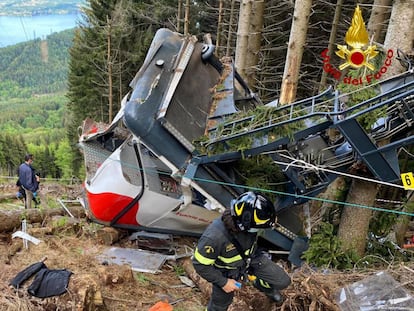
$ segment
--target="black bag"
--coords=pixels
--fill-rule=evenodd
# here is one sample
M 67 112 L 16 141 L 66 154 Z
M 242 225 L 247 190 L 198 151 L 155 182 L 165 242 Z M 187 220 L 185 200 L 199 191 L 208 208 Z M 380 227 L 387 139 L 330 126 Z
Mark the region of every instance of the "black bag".
M 10 285 L 17 289 L 20 288 L 23 283 L 31 277 L 42 269 L 47 268 L 45 264 L 41 261 L 40 261 L 29 266 L 23 270 L 18 273 L 10 282 Z
M 70 275 L 71 276 L 72 272 L 65 269 L 57 270 L 49 270 L 48 268 L 44 268 L 39 271 L 36 275 L 34 280 L 28 289 L 28 293 L 35 297 L 42 298 L 61 295 L 67 291 Z
M 10 282 L 10 283 L 14 288 L 19 289 L 23 283 L 35 274 L 36 275 L 32 283 L 28 288 L 28 293 L 33 296 L 40 298 L 44 298 L 53 296 L 57 296 L 65 293 L 68 287 L 69 279 L 72 273 L 71 271 L 65 269 L 57 270 L 49 270 L 42 260 L 29 266 L 23 270 L 18 273 Z

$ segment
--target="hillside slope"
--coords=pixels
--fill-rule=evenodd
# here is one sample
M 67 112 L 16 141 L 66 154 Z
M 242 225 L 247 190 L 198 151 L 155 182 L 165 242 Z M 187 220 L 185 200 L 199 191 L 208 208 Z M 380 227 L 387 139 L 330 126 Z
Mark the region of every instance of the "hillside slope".
M 159 301 L 166 300 L 172 302 L 173 311 L 203 311 L 208 300 L 207 290 L 201 286 L 190 287 L 188 282 L 183 282 L 183 277 L 191 278 L 198 286 L 197 277 L 188 270 L 188 259 L 167 260 L 161 265 L 158 273 L 135 272 L 128 266 L 121 266 L 107 263 L 98 258 L 104 251 L 113 247 L 144 249 L 147 244 L 129 239 L 131 233 L 112 230 L 96 224 L 86 218 L 78 216 L 74 218 L 67 215 L 29 222 L 28 232 L 43 242 L 37 245 L 30 243 L 26 249 L 20 238 L 11 239 L 12 232 L 0 232 L 0 259 L 3 264 L 0 267 L 0 311 L 42 311 L 46 310 L 81 311 L 91 310 L 110 311 L 127 311 L 134 310 L 147 311 Z M 286 299 L 281 307 L 271 302 L 250 284 L 244 284 L 242 290 L 237 293 L 229 311 L 245 311 L 249 310 L 262 311 L 302 311 L 306 310 L 321 311 L 340 311 L 336 301 L 341 288 L 365 279 L 380 271 L 388 272 L 398 283 L 395 289 L 391 283 L 386 289 L 391 292 L 402 287 L 412 296 L 414 292 L 414 281 L 410 274 L 414 271 L 413 263 L 396 264 L 386 263 L 373 269 L 344 271 L 326 270 L 317 270 L 305 265 L 299 268 L 288 266 L 287 262 L 274 257 L 275 261 L 284 266 L 292 278 L 292 284 L 282 292 Z M 43 259 L 47 257 L 45 264 L 50 269 L 67 269 L 72 272 L 67 293 L 49 298 L 37 298 L 29 295 L 27 289 L 34 279 L 29 279 L 17 292 L 7 284 L 21 271 L 30 265 Z M 64 198 L 69 201 L 74 200 L 80 195 L 81 186 L 65 188 L 50 184 L 50 191 L 42 193 L 42 209 L 62 208 L 55 203 L 52 207 L 52 202 Z M 174 236 L 170 245 L 179 253 L 187 253 L 192 250 L 197 242 L 195 238 L 179 236 Z M 7 211 L 16 213 L 23 211 L 16 200 L 11 200 Z M 156 255 L 161 253 L 156 247 L 162 244 L 152 243 Z M 5 204 L 0 209 L 0 214 L 5 213 Z M 109 232 L 109 239 L 102 238 Z

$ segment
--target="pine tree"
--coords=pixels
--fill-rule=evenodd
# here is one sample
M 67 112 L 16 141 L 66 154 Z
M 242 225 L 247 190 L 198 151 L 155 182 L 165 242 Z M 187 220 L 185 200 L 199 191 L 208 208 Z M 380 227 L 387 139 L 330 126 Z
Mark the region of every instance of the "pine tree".
M 70 51 L 71 56 L 68 79 L 68 94 L 69 102 L 68 107 L 71 114 L 71 119 L 68 125 L 68 137 L 73 150 L 76 150 L 78 128 L 84 119 L 89 117 L 97 121 L 108 123 L 120 108 L 122 98 L 129 92 L 129 84 L 142 64 L 156 30 L 162 27 L 171 27 L 170 18 L 175 12 L 175 1 L 170 0 L 158 1 L 113 1 L 89 0 L 89 7 L 84 8 L 84 16 L 75 35 L 73 45 Z M 79 153 L 75 156 L 73 172 L 77 173 L 80 167 L 81 157 Z

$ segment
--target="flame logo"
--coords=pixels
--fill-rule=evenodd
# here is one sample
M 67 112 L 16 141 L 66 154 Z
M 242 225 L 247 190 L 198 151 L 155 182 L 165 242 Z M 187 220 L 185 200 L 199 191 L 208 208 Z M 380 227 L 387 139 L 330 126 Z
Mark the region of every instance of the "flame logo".
M 346 45 L 337 45 L 338 50 L 335 53 L 341 58 L 346 60 L 346 62 L 340 65 L 338 69 L 342 70 L 350 66 L 354 68 L 359 68 L 365 66 L 371 70 L 374 70 L 375 68 L 373 64 L 369 63 L 369 60 L 375 57 L 379 53 L 376 50 L 376 45 L 368 46 L 366 50 L 363 50 L 363 47 L 369 43 L 368 35 L 359 5 L 357 5 L 352 19 L 351 24 L 345 36 L 345 42 L 352 48 L 350 51 Z

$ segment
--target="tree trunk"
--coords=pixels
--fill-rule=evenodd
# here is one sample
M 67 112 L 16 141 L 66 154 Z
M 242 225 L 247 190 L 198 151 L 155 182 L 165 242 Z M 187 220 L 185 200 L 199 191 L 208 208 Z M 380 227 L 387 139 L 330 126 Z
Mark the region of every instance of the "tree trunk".
M 409 224 L 410 220 L 413 217 L 406 215 L 400 215 L 395 225 L 394 226 L 394 230 L 396 238 L 397 243 L 401 248 L 405 243 L 405 236 L 409 228 Z M 408 213 L 412 213 L 412 207 L 414 203 L 414 197 L 412 194 L 409 199 L 404 205 L 402 212 Z
M 190 1 L 188 0 L 186 0 L 185 7 L 185 12 L 184 29 L 184 35 L 188 35 L 189 33 L 189 26 L 190 20 L 189 22 L 190 6 Z
M 221 49 L 220 44 L 221 46 L 221 33 L 223 26 L 223 0 L 219 0 L 219 6 L 218 19 L 217 26 L 216 45 L 216 53 L 217 55 L 221 55 L 220 51 Z
M 329 39 L 328 48 L 328 52 L 327 56 L 331 59 L 333 54 L 335 42 L 336 40 L 337 30 L 342 9 L 343 1 L 344 0 L 337 0 L 334 17 L 333 19 L 332 26 Z M 328 73 L 324 70 L 322 73 L 320 85 L 319 90 L 323 91 L 326 85 L 327 77 Z
M 182 0 L 178 0 L 177 15 L 177 21 L 176 28 L 178 33 L 180 32 L 181 28 L 181 20 L 182 16 L 181 18 L 182 12 L 181 14 L 182 8 Z
M 370 220 L 372 215 L 372 210 L 367 208 L 363 208 L 352 206 L 345 206 L 342 214 L 338 233 L 338 237 L 342 243 L 343 249 L 346 250 L 354 250 L 358 256 L 362 256 L 365 254 L 366 242 Z M 356 179 L 352 183 L 347 198 L 347 203 L 357 204 L 365 206 L 373 206 L 377 192 L 377 184 Z
M 338 201 L 342 202 L 345 196 L 345 193 L 347 189 L 347 185 L 345 181 L 344 177 L 340 176 L 329 184 L 326 190 L 318 196 L 324 200 L 320 205 L 319 212 L 319 218 L 323 218 L 326 213 L 337 206 L 337 204 L 334 204 L 330 201 Z
M 112 71 L 112 67 L 113 65 L 111 51 L 111 43 L 112 29 L 111 24 L 112 26 L 112 20 L 110 20 L 107 16 L 107 24 L 108 28 L 107 39 L 107 55 L 108 77 L 108 103 L 109 107 L 108 108 L 108 121 L 109 125 L 112 121 L 113 111 L 113 90 Z
M 384 45 L 387 50 L 392 49 L 396 55 L 397 48 L 406 53 L 412 52 L 414 42 L 414 34 L 413 30 L 414 18 L 413 0 L 395 0 L 393 4 L 391 15 L 384 44 Z M 382 78 L 389 78 L 403 72 L 405 70 L 398 61 L 394 58 L 392 64 Z
M 52 209 L 37 209 L 15 210 L 6 211 L 4 210 L 0 210 L 0 232 L 5 232 L 12 231 L 16 229 L 21 227 L 22 219 L 26 219 L 29 223 L 42 223 L 45 219 L 60 215 L 67 215 L 66 211 L 63 209 L 54 208 Z M 83 208 L 78 206 L 70 206 L 72 207 L 67 207 L 71 214 L 78 218 L 85 217 L 85 213 Z
M 235 64 L 237 70 L 243 79 L 247 81 L 247 62 L 249 42 L 249 31 L 250 21 L 252 9 L 252 0 L 242 0 L 240 3 L 240 7 L 238 27 L 237 34 L 236 51 Z
M 231 52 L 231 43 L 232 35 L 231 37 L 232 31 L 232 27 L 234 16 L 234 14 L 235 0 L 232 0 L 231 2 L 230 15 L 228 27 L 228 32 L 226 50 L 226 57 L 229 57 Z
M 253 1 L 253 7 L 251 16 L 248 46 L 246 64 L 246 80 L 249 86 L 254 89 L 256 82 L 256 76 L 257 68 L 259 61 L 259 55 L 261 47 L 262 39 L 262 34 L 264 22 L 264 13 L 265 3 L 263 0 Z
M 384 39 L 384 34 L 385 32 L 387 19 L 389 18 L 390 8 L 392 4 L 392 0 L 375 0 L 373 6 L 370 17 L 368 23 L 367 29 L 369 33 L 372 44 L 378 43 L 382 43 Z
M 406 233 L 409 228 L 409 223 L 412 216 L 404 215 L 399 215 L 396 223 L 394 226 L 394 230 L 397 242 L 400 247 L 404 246 L 405 241 L 405 237 Z M 414 203 L 414 196 L 412 190 L 407 193 L 408 200 L 403 206 L 403 212 L 412 212 L 412 207 Z M 401 161 L 400 170 L 402 172 L 406 172 L 408 164 L 409 159 L 409 155 L 406 151 L 404 157 Z M 398 198 L 398 194 L 397 189 L 394 189 L 394 194 L 391 200 L 395 200 Z M 408 148 L 408 152 L 412 153 L 414 148 L 412 147 Z
M 295 0 L 294 16 L 292 22 L 284 71 L 279 102 L 281 104 L 287 104 L 293 102 L 296 97 L 297 88 L 304 47 L 306 40 L 308 25 L 312 4 L 312 0 Z

